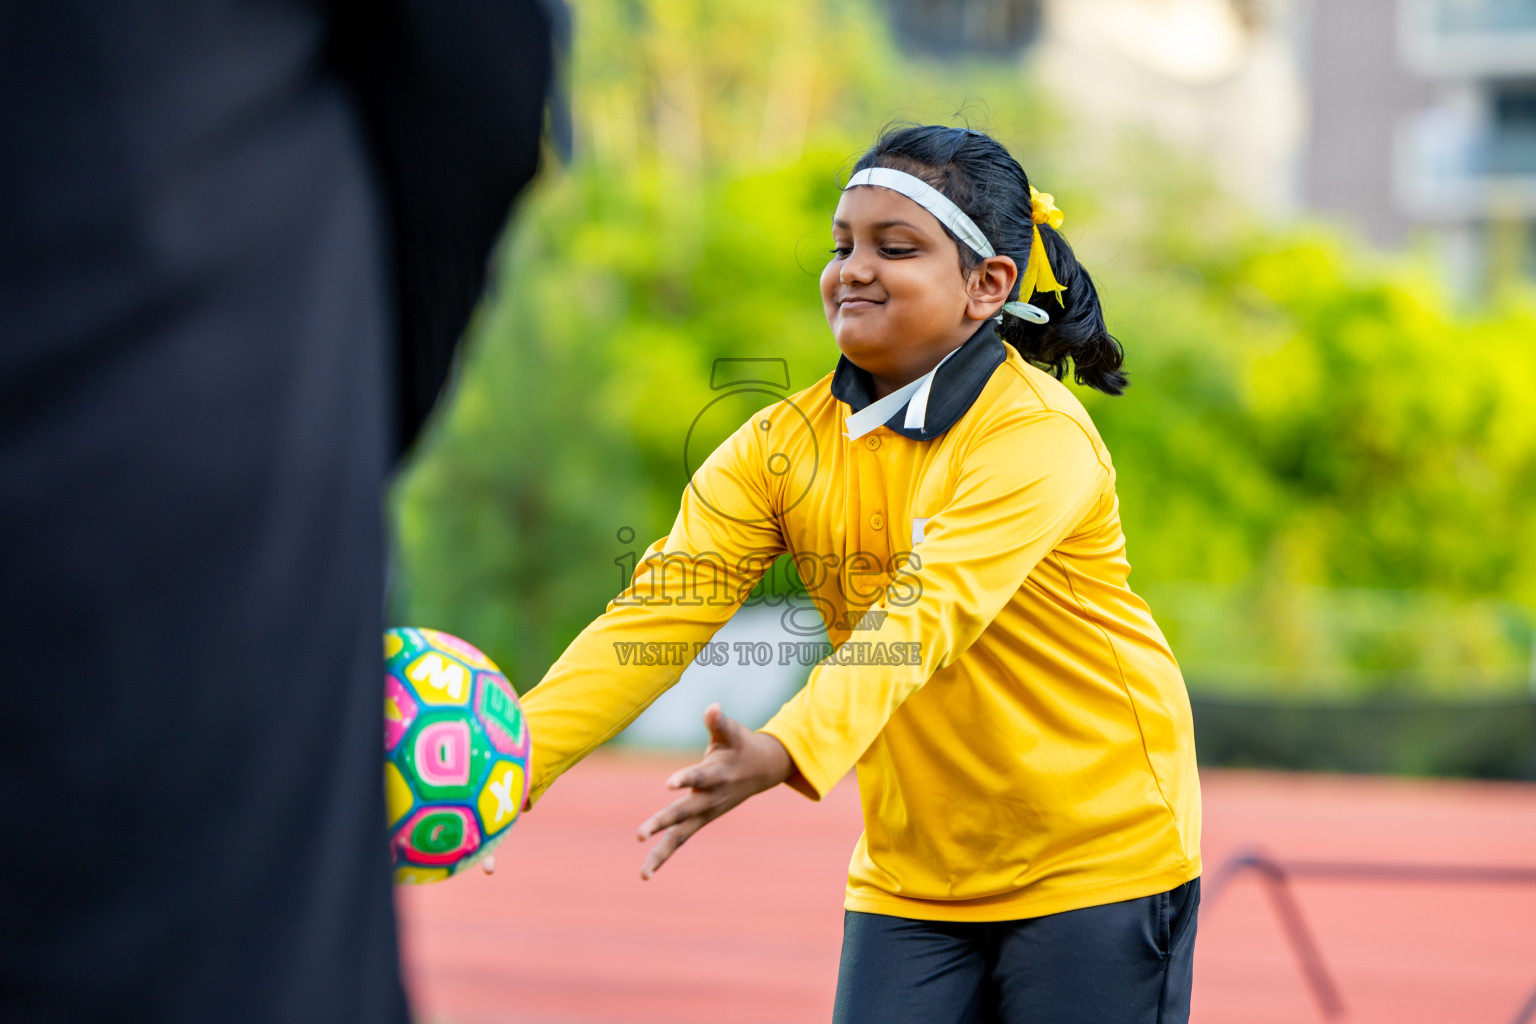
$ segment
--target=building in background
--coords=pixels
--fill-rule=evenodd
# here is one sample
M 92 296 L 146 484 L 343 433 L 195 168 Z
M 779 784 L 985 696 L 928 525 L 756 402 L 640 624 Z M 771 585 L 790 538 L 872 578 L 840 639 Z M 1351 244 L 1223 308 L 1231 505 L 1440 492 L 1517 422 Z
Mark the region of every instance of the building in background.
M 1536 220 L 1536 0 L 1398 0 L 1395 51 L 1401 72 L 1423 99 L 1397 120 L 1392 155 L 1392 194 L 1400 225 L 1424 225 L 1444 233 L 1460 266 L 1473 274 L 1499 275 L 1536 270 L 1536 241 L 1530 227 Z
M 1037 50 L 1029 56 L 1041 77 L 1087 126 L 1117 129 L 1079 133 L 1085 139 L 1119 137 L 1128 129 L 1159 137 L 1210 169 L 1220 184 L 1255 208 L 1285 216 L 1302 204 L 1299 158 L 1306 145 L 1306 90 L 1298 59 L 1299 18 L 1292 0 L 1046 0 L 1044 24 Z
M 1375 244 L 1395 249 L 1425 238 L 1436 244 L 1468 291 L 1481 279 L 1536 269 L 1536 0 L 887 0 L 893 25 L 906 46 L 939 55 L 1018 52 L 1086 123 L 1148 131 L 1207 165 L 1226 190 L 1276 217 L 1312 212 L 1342 220 Z
M 1028 48 L 1037 41 L 1042 19 L 1042 0 L 886 0 L 894 30 L 907 49 L 944 57 L 959 57 L 969 54 L 981 53 L 1007 56 Z

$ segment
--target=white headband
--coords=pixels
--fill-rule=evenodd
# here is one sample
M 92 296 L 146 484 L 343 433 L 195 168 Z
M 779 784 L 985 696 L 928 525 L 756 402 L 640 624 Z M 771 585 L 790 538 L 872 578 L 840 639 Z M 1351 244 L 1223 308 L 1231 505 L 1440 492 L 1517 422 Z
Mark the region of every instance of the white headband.
M 924 207 L 961 240 L 983 258 L 994 257 L 995 251 L 983 233 L 969 217 L 945 195 L 917 177 L 895 169 L 880 167 L 871 167 L 858 172 L 850 178 L 844 190 L 861 185 L 873 185 L 896 191 Z
M 844 190 L 863 185 L 883 187 L 902 194 L 927 210 L 957 237 L 984 259 L 997 254 L 984 234 L 972 220 L 944 194 L 917 177 L 892 168 L 870 167 L 855 173 L 844 186 Z M 1004 303 L 1003 309 L 1021 318 L 1037 323 L 1047 323 L 1050 317 L 1044 310 L 1025 301 Z

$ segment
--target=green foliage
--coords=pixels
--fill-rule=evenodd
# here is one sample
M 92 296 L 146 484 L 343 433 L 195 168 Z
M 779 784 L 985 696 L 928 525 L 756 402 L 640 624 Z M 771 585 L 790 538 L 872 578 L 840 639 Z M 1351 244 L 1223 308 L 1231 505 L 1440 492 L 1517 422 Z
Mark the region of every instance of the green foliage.
M 1469 315 L 1448 312 L 1449 297 L 1422 265 L 1383 262 L 1318 229 L 1218 231 L 1196 242 L 1166 224 L 1162 247 L 1143 238 L 1141 252 L 1169 264 L 1125 267 L 1103 277 L 1118 309 L 1135 309 L 1134 319 L 1113 325 L 1127 342 L 1136 384 L 1124 399 L 1091 403 L 1097 421 L 1117 459 L 1120 492 L 1137 585 L 1148 596 L 1195 686 L 1297 692 L 1505 691 L 1527 683 L 1532 646 L 1536 559 L 1536 312 L 1528 303 Z
M 896 52 L 871 4 L 804 0 L 579 0 L 571 75 L 579 155 L 571 168 L 550 168 L 523 207 L 498 261 L 497 286 L 473 328 L 456 391 L 395 491 L 399 539 L 398 618 L 463 634 L 488 650 L 526 689 L 619 588 L 622 562 L 668 530 L 686 480 L 683 439 L 711 397 L 710 369 L 716 357 L 784 357 L 796 390 L 829 373 L 837 358 L 816 294 L 838 177 L 888 118 L 965 122 L 995 132 L 1068 213 L 1066 229 L 1100 286 L 1113 329 L 1125 344 L 1134 387 L 1121 399 L 1084 395 L 1114 455 L 1136 587 L 1147 596 L 1195 685 L 1300 690 L 1509 687 L 1529 653 L 1536 594 L 1536 310 L 1513 298 L 1501 309 L 1455 315 L 1425 267 L 1380 261 L 1319 228 L 1285 231 L 1248 222 L 1190 169 L 1144 141 L 1081 135 L 1013 65 L 918 63 Z

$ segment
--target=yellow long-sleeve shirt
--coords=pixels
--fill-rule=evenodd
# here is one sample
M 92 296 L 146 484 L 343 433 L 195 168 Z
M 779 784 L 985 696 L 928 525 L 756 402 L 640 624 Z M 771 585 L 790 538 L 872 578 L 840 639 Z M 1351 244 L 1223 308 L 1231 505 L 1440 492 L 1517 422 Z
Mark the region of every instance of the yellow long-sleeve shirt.
M 751 418 L 693 476 L 673 528 L 640 559 L 632 582 L 574 642 L 523 702 L 534 741 L 533 799 L 574 763 L 624 727 L 677 679 L 688 659 L 722 626 L 779 552 L 791 551 L 837 651 L 817 664 L 804 688 L 763 728 L 785 745 L 800 772 L 792 785 L 817 799 L 856 765 L 866 828 L 851 859 L 847 909 L 932 920 L 1009 920 L 1131 899 L 1170 889 L 1199 875 L 1200 805 L 1188 698 L 1176 662 L 1145 604 L 1130 589 L 1111 460 L 1089 416 L 1069 390 L 983 329 L 938 372 L 928 410 L 939 431 L 902 429 L 899 416 L 857 440 L 845 435 L 849 390 L 863 398 L 852 364 Z

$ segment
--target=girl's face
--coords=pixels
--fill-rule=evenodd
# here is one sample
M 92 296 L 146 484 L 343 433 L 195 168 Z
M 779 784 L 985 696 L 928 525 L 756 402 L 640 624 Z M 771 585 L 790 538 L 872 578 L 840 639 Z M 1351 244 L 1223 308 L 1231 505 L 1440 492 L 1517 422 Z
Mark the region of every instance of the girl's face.
M 840 349 L 849 360 L 870 374 L 882 395 L 928 372 L 949 352 L 965 342 L 985 319 L 996 315 L 1017 277 L 1016 264 L 1006 256 L 991 257 L 967 274 L 962 272 L 956 245 L 932 214 L 907 197 L 883 187 L 859 186 L 843 192 L 833 218 L 833 256 L 819 279 L 825 314 Z

